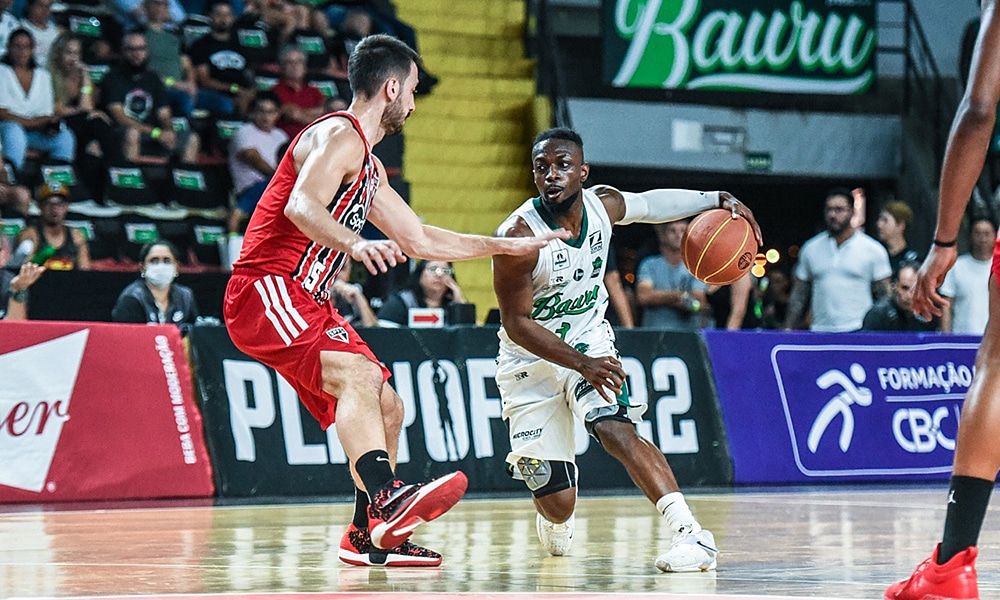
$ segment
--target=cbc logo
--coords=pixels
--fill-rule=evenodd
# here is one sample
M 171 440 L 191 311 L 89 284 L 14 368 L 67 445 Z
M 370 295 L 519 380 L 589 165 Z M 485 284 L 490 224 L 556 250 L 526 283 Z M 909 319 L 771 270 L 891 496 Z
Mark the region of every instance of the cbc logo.
M 903 408 L 896 411 L 893 416 L 892 424 L 893 434 L 898 445 L 908 452 L 921 454 L 933 452 L 939 447 L 948 450 L 954 450 L 956 441 L 948 437 L 941 431 L 941 424 L 951 417 L 948 407 L 940 406 L 931 413 L 921 408 Z M 957 408 L 954 420 L 958 420 Z

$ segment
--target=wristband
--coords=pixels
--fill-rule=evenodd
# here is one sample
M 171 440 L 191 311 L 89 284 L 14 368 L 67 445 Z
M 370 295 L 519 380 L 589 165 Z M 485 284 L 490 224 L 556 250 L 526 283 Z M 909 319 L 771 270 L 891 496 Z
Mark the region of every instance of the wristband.
M 234 83 L 232 83 L 229 89 L 230 93 L 235 95 L 239 92 L 240 88 L 238 84 Z
M 28 290 L 24 289 L 17 292 L 10 292 L 10 298 L 15 301 L 21 303 L 27 302 L 28 296 Z
M 150 137 L 155 140 L 159 139 L 162 133 L 162 129 L 158 127 L 154 127 L 150 133 Z
M 173 87 L 176 82 L 176 80 L 172 77 L 166 77 L 164 81 L 164 84 L 168 87 Z
M 957 246 L 957 238 L 953 240 L 946 242 L 941 241 L 935 238 L 933 241 L 933 245 L 937 247 L 945 248 L 949 248 Z
M 83 95 L 87 95 L 92 93 L 94 88 L 90 85 L 85 85 L 81 87 L 81 94 Z

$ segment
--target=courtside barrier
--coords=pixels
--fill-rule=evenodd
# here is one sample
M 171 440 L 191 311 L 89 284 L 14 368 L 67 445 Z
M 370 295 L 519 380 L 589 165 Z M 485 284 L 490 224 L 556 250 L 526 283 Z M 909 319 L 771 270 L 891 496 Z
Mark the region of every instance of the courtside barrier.
M 946 480 L 950 474 L 960 409 L 972 378 L 979 337 L 934 334 L 901 334 L 867 333 L 842 334 L 705 331 L 708 348 L 734 466 L 737 484 L 917 480 Z
M 367 329 L 361 334 L 393 373 L 392 383 L 404 401 L 405 417 L 399 446 L 397 471 L 405 480 L 423 480 L 458 468 L 466 472 L 473 491 L 525 490 L 523 484 L 507 477 L 504 461 L 509 445 L 495 381 L 496 329 L 489 327 L 462 327 L 447 329 Z M 195 327 L 190 338 L 210 450 L 213 458 L 220 496 L 344 494 L 353 490 L 345 455 L 333 430 L 324 433 L 298 402 L 295 392 L 275 372 L 237 351 L 222 327 Z M 626 331 L 618 337 L 634 400 L 650 405 L 639 431 L 665 452 L 681 485 L 722 485 L 731 483 L 732 473 L 717 404 L 708 372 L 705 351 L 698 334 Z M 580 429 L 577 433 L 576 444 L 582 488 L 623 488 L 633 486 L 625 471 Z
M 179 330 L 173 326 L 115 325 L 92 323 L 0 321 L 0 502 L 36 502 L 211 497 L 215 490 L 199 412 L 194 402 L 189 368 Z

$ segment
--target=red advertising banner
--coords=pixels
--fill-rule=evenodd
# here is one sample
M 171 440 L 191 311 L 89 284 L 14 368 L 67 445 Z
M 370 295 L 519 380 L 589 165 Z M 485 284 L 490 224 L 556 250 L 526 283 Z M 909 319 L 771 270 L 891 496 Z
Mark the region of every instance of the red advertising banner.
M 123 325 L 65 322 L 0 322 L 0 502 L 43 502 L 164 498 L 173 497 L 211 497 L 214 492 L 212 470 L 204 439 L 201 415 L 193 399 L 191 375 L 179 330 L 173 326 Z

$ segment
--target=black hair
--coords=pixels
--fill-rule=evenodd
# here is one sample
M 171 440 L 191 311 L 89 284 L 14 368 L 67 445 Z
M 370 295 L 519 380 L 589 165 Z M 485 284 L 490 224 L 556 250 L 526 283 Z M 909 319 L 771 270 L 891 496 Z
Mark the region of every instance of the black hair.
M 348 79 L 353 94 L 368 99 L 376 96 L 382 86 L 389 78 L 396 77 L 402 82 L 409 74 L 412 64 L 419 65 L 420 57 L 415 51 L 397 38 L 383 34 L 366 36 L 355 47 L 348 60 Z
M 853 201 L 853 193 L 845 187 L 835 187 L 828 190 L 824 199 L 824 203 L 832 197 L 845 197 L 848 201 L 848 206 L 852 211 L 854 206 Z
M 436 260 L 430 261 L 421 259 L 414 262 L 414 267 L 407 280 L 405 288 L 413 292 L 420 301 L 424 302 L 426 297 L 421 284 L 421 278 L 423 273 L 427 268 L 428 262 L 446 262 L 448 266 L 453 268 L 453 263 L 449 261 L 440 261 Z M 445 304 L 449 303 L 453 301 L 453 293 L 449 288 L 445 293 L 442 299 Z
M 36 45 L 36 41 L 30 31 L 22 27 L 14 30 L 10 33 L 7 39 L 7 46 L 4 50 L 4 54 L 0 61 L 1 62 L 13 68 L 14 66 L 11 60 L 9 50 L 15 37 L 23 35 L 28 37 L 34 46 Z M 34 57 L 34 51 L 32 51 L 28 63 L 28 67 L 33 70 L 37 68 L 37 63 Z
M 578 146 L 583 151 L 583 140 L 579 133 L 572 129 L 564 127 L 555 127 L 543 131 L 536 136 L 532 144 L 532 149 L 540 143 L 552 139 L 558 139 L 572 142 Z
M 140 248 L 139 259 L 140 264 L 143 264 L 153 248 L 157 246 L 162 246 L 167 248 L 171 253 L 175 261 L 179 262 L 181 258 L 178 248 L 171 242 L 165 239 L 160 239 L 147 243 Z
M 255 96 L 252 104 L 255 109 L 259 103 L 265 101 L 270 101 L 276 104 L 280 109 L 281 102 L 277 95 L 273 91 L 267 90 L 258 92 Z
M 900 273 L 903 269 L 908 268 L 912 269 L 917 273 L 921 267 L 921 262 L 916 260 L 903 260 L 892 273 L 890 281 L 894 284 L 898 282 Z
M 205 8 L 204 14 L 209 16 L 216 5 L 223 4 L 232 8 L 232 2 L 229 0 L 210 0 Z

